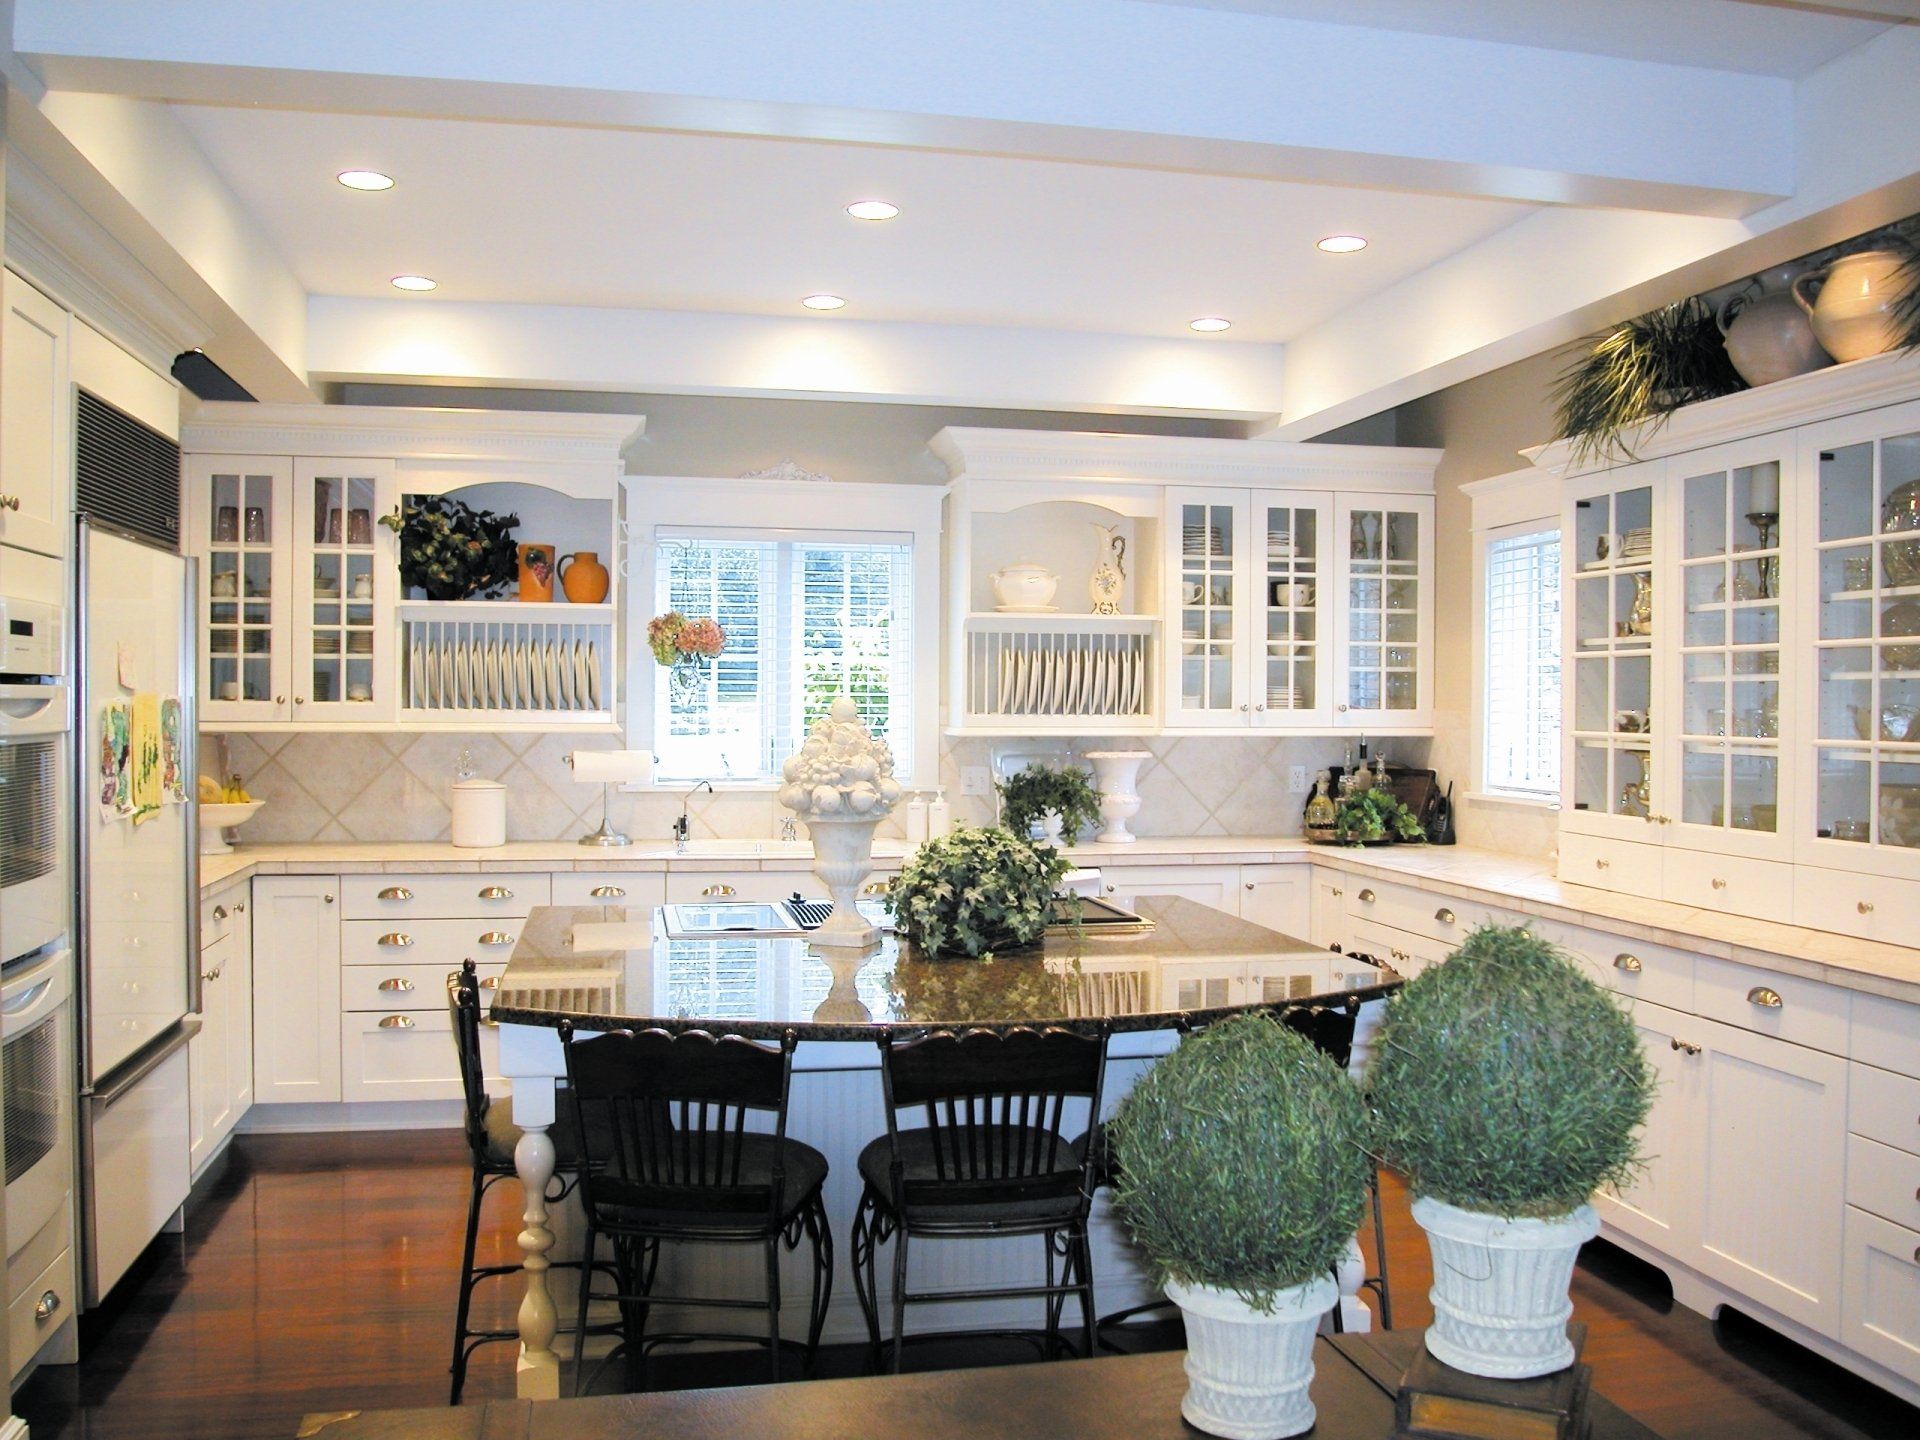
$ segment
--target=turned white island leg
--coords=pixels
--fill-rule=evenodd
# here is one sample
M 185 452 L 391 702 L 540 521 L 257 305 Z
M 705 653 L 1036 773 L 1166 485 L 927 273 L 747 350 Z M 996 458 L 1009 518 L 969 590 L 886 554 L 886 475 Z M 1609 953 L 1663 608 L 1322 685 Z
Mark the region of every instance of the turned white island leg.
M 499 1026 L 501 1070 L 511 1088 L 514 1122 L 523 1132 L 515 1147 L 514 1166 L 524 1192 L 523 1227 L 518 1237 L 525 1274 L 525 1287 L 517 1318 L 521 1349 L 516 1371 L 516 1397 L 524 1399 L 554 1399 L 560 1396 L 559 1359 L 552 1345 L 558 1328 L 557 1310 L 549 1283 L 550 1253 L 556 1245 L 546 1197 L 555 1171 L 556 1155 L 549 1129 L 555 1118 L 556 1080 L 565 1067 L 557 1032 L 550 1028 L 506 1023 Z

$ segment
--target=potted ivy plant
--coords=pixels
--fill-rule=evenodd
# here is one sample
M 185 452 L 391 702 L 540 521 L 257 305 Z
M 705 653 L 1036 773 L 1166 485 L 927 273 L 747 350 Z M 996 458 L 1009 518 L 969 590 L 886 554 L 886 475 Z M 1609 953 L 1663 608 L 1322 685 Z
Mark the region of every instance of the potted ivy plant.
M 1108 1127 L 1115 1157 L 1118 1212 L 1184 1317 L 1189 1351 L 1182 1415 L 1199 1429 L 1236 1440 L 1273 1440 L 1302 1433 L 1314 1424 L 1312 1344 L 1323 1315 L 1339 1301 L 1332 1269 L 1346 1253 L 1367 1204 L 1370 1121 L 1360 1091 L 1333 1060 L 1266 1012 L 1255 1012 L 1210 1027 L 1155 1064 L 1123 1102 Z
M 1579 1247 L 1598 1232 L 1593 1191 L 1629 1180 L 1638 1163 L 1637 1137 L 1653 1096 L 1654 1079 L 1630 1016 L 1563 950 L 1525 928 L 1482 926 L 1443 963 L 1424 972 L 1392 998 L 1375 1038 L 1369 1080 L 1383 1157 L 1406 1175 L 1414 1195 L 1413 1216 L 1427 1233 L 1433 1256 L 1435 1317 L 1425 1343 L 1436 1359 L 1468 1373 L 1509 1380 L 1547 1374 L 1571 1365 L 1575 1353 L 1566 1333 L 1571 1275 Z
M 1003 825 L 1017 835 L 1043 838 L 1054 844 L 1076 836 L 1084 829 L 1098 823 L 1101 794 L 1092 784 L 1087 772 L 1075 766 L 1055 767 L 1037 763 L 1028 765 L 998 785 Z
M 961 828 L 919 846 L 890 885 L 887 900 L 900 931 L 924 957 L 945 953 L 979 957 L 1040 941 L 1052 916 L 1055 889 L 1071 867 L 1057 851 L 998 828 Z

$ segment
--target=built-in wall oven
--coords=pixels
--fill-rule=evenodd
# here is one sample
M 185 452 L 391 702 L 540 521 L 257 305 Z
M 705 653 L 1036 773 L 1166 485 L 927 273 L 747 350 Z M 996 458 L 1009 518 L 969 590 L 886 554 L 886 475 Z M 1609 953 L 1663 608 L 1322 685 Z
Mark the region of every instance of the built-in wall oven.
M 67 736 L 70 724 L 68 687 L 60 684 L 22 683 L 0 676 L 0 964 L 9 965 L 68 936 L 72 886 L 67 860 L 65 800 Z
M 70 948 L 61 943 L 36 956 L 14 961 L 0 977 L 0 1069 L 4 1074 L 5 1202 L 9 1258 L 30 1242 L 66 1207 L 72 1183 L 73 1069 L 70 1047 L 73 964 Z

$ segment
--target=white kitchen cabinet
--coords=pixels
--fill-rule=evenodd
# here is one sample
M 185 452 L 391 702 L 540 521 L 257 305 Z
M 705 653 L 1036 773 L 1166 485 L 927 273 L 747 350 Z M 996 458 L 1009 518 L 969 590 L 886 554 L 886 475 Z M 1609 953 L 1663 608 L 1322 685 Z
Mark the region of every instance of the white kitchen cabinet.
M 264 876 L 253 881 L 254 986 L 253 997 L 255 1099 L 262 1104 L 335 1102 L 341 1099 L 341 1015 L 339 1001 L 340 935 L 339 878 L 330 876 Z
M 0 316 L 0 428 L 0 543 L 60 558 L 67 554 L 72 505 L 74 404 L 69 369 L 70 317 L 63 308 L 10 270 L 3 277 L 4 316 Z
M 1863 1209 L 1848 1207 L 1843 1234 L 1846 1254 L 1840 1338 L 1849 1349 L 1920 1385 L 1920 1231 L 1890 1222 Z
M 1293 864 L 1244 865 L 1241 869 L 1238 912 L 1242 918 L 1285 935 L 1306 939 L 1311 928 L 1310 919 L 1312 866 Z
M 1431 723 L 1432 702 L 1434 503 L 1431 496 L 1386 496 L 1344 493 L 1335 497 L 1332 532 L 1336 602 L 1329 608 L 1332 619 L 1333 722 L 1338 727 L 1394 731 L 1427 728 Z
M 291 719 L 293 592 L 293 554 L 287 519 L 292 509 L 292 461 L 285 456 L 190 456 L 185 465 L 188 550 L 200 559 L 200 701 L 202 718 L 209 721 L 274 722 Z
M 1697 1244 L 1700 1182 L 1693 1129 L 1700 1067 L 1685 1047 L 1702 1043 L 1687 1037 L 1696 1027 L 1692 1015 L 1643 1000 L 1631 1000 L 1627 1006 L 1658 1085 L 1639 1146 L 1645 1159 L 1628 1185 L 1598 1192 L 1594 1202 L 1604 1222 L 1666 1255 L 1682 1257 Z
M 650 907 L 665 903 L 665 872 L 612 871 L 608 872 L 575 871 L 554 873 L 551 879 L 551 902 L 557 906 Z
M 201 1028 L 189 1043 L 189 1160 L 196 1177 L 219 1152 L 253 1101 L 251 934 L 249 919 L 249 887 L 243 883 L 202 901 L 202 946 L 200 958 Z
M 1322 947 L 1340 946 L 1344 949 L 1351 944 L 1346 904 L 1349 877 L 1345 872 L 1318 865 L 1307 866 L 1310 877 L 1309 941 Z
M 1102 897 L 1129 909 L 1142 897 L 1167 896 L 1189 899 L 1230 914 L 1240 914 L 1240 867 L 1203 865 L 1141 866 L 1110 866 L 1103 874 Z

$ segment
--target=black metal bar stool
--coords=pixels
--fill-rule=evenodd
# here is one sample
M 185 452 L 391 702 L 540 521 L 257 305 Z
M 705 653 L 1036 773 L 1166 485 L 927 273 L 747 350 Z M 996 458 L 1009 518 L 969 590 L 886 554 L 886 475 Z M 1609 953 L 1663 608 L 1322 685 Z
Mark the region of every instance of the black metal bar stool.
M 591 1300 L 613 1301 L 620 1306 L 624 1351 L 631 1378 L 638 1378 L 649 1350 L 673 1342 L 757 1340 L 739 1332 L 645 1332 L 653 1306 L 765 1310 L 771 1379 L 779 1381 L 781 1360 L 779 1249 L 796 1250 L 803 1236 L 811 1242 L 813 1274 L 805 1363 L 811 1369 L 831 1292 L 832 1240 L 821 1192 L 829 1167 L 820 1152 L 785 1135 L 796 1034 L 787 1030 L 777 1048 L 705 1032 L 619 1031 L 577 1040 L 570 1022 L 560 1026 L 576 1128 L 584 1140 L 581 1188 L 588 1224 L 587 1254 L 602 1235 L 612 1240 L 617 1283 L 610 1294 L 582 1286 L 575 1346 L 576 1394 L 583 1388 L 585 1317 Z M 660 1293 L 655 1287 L 661 1245 L 670 1242 L 757 1244 L 764 1248 L 766 1294 L 762 1300 Z M 746 1129 L 750 1116 L 765 1117 L 771 1132 Z
M 478 1267 L 474 1264 L 481 1207 L 485 1194 L 499 1181 L 517 1178 L 513 1154 L 522 1132 L 513 1122 L 511 1097 L 494 1099 L 486 1091 L 480 1045 L 480 984 L 473 959 L 447 975 L 448 1002 L 464 1100 L 463 1123 L 473 1166 L 463 1250 L 462 1277 L 456 1313 L 450 1404 L 460 1404 L 471 1354 L 486 1343 L 520 1340 L 518 1330 L 474 1330 L 469 1325 L 474 1291 L 486 1279 L 524 1273 L 521 1264 Z M 580 1160 L 572 1116 L 562 1109 L 549 1132 L 556 1151 L 556 1168 L 546 1196 L 550 1205 L 568 1198 L 577 1182 Z M 549 1268 L 557 1270 L 582 1270 L 584 1261 L 554 1261 Z
M 903 1044 L 889 1034 L 879 1039 L 888 1131 L 865 1146 L 857 1162 L 864 1182 L 853 1230 L 853 1270 L 876 1369 L 881 1353 L 876 1248 L 893 1241 L 891 1367 L 900 1370 L 907 1305 L 1027 1297 L 1047 1301 L 1042 1346 L 1050 1354 L 1060 1344 L 1059 1319 L 1067 1295 L 1078 1296 L 1085 1330 L 1085 1353 L 1092 1355 L 1094 1329 L 1093 1276 L 1087 1228 L 1093 1190 L 1088 1143 L 1068 1138 L 1062 1127 L 1068 1104 L 1085 1100 L 1089 1119 L 1099 1114 L 1107 1035 L 1104 1025 L 1095 1037 L 1058 1029 L 940 1031 Z M 941 1239 L 1041 1236 L 1046 1247 L 1045 1285 L 914 1292 L 908 1286 L 910 1240 L 915 1236 Z M 901 1128 L 901 1112 L 919 1112 L 921 1127 Z M 1027 1338 L 1031 1331 L 983 1331 Z

